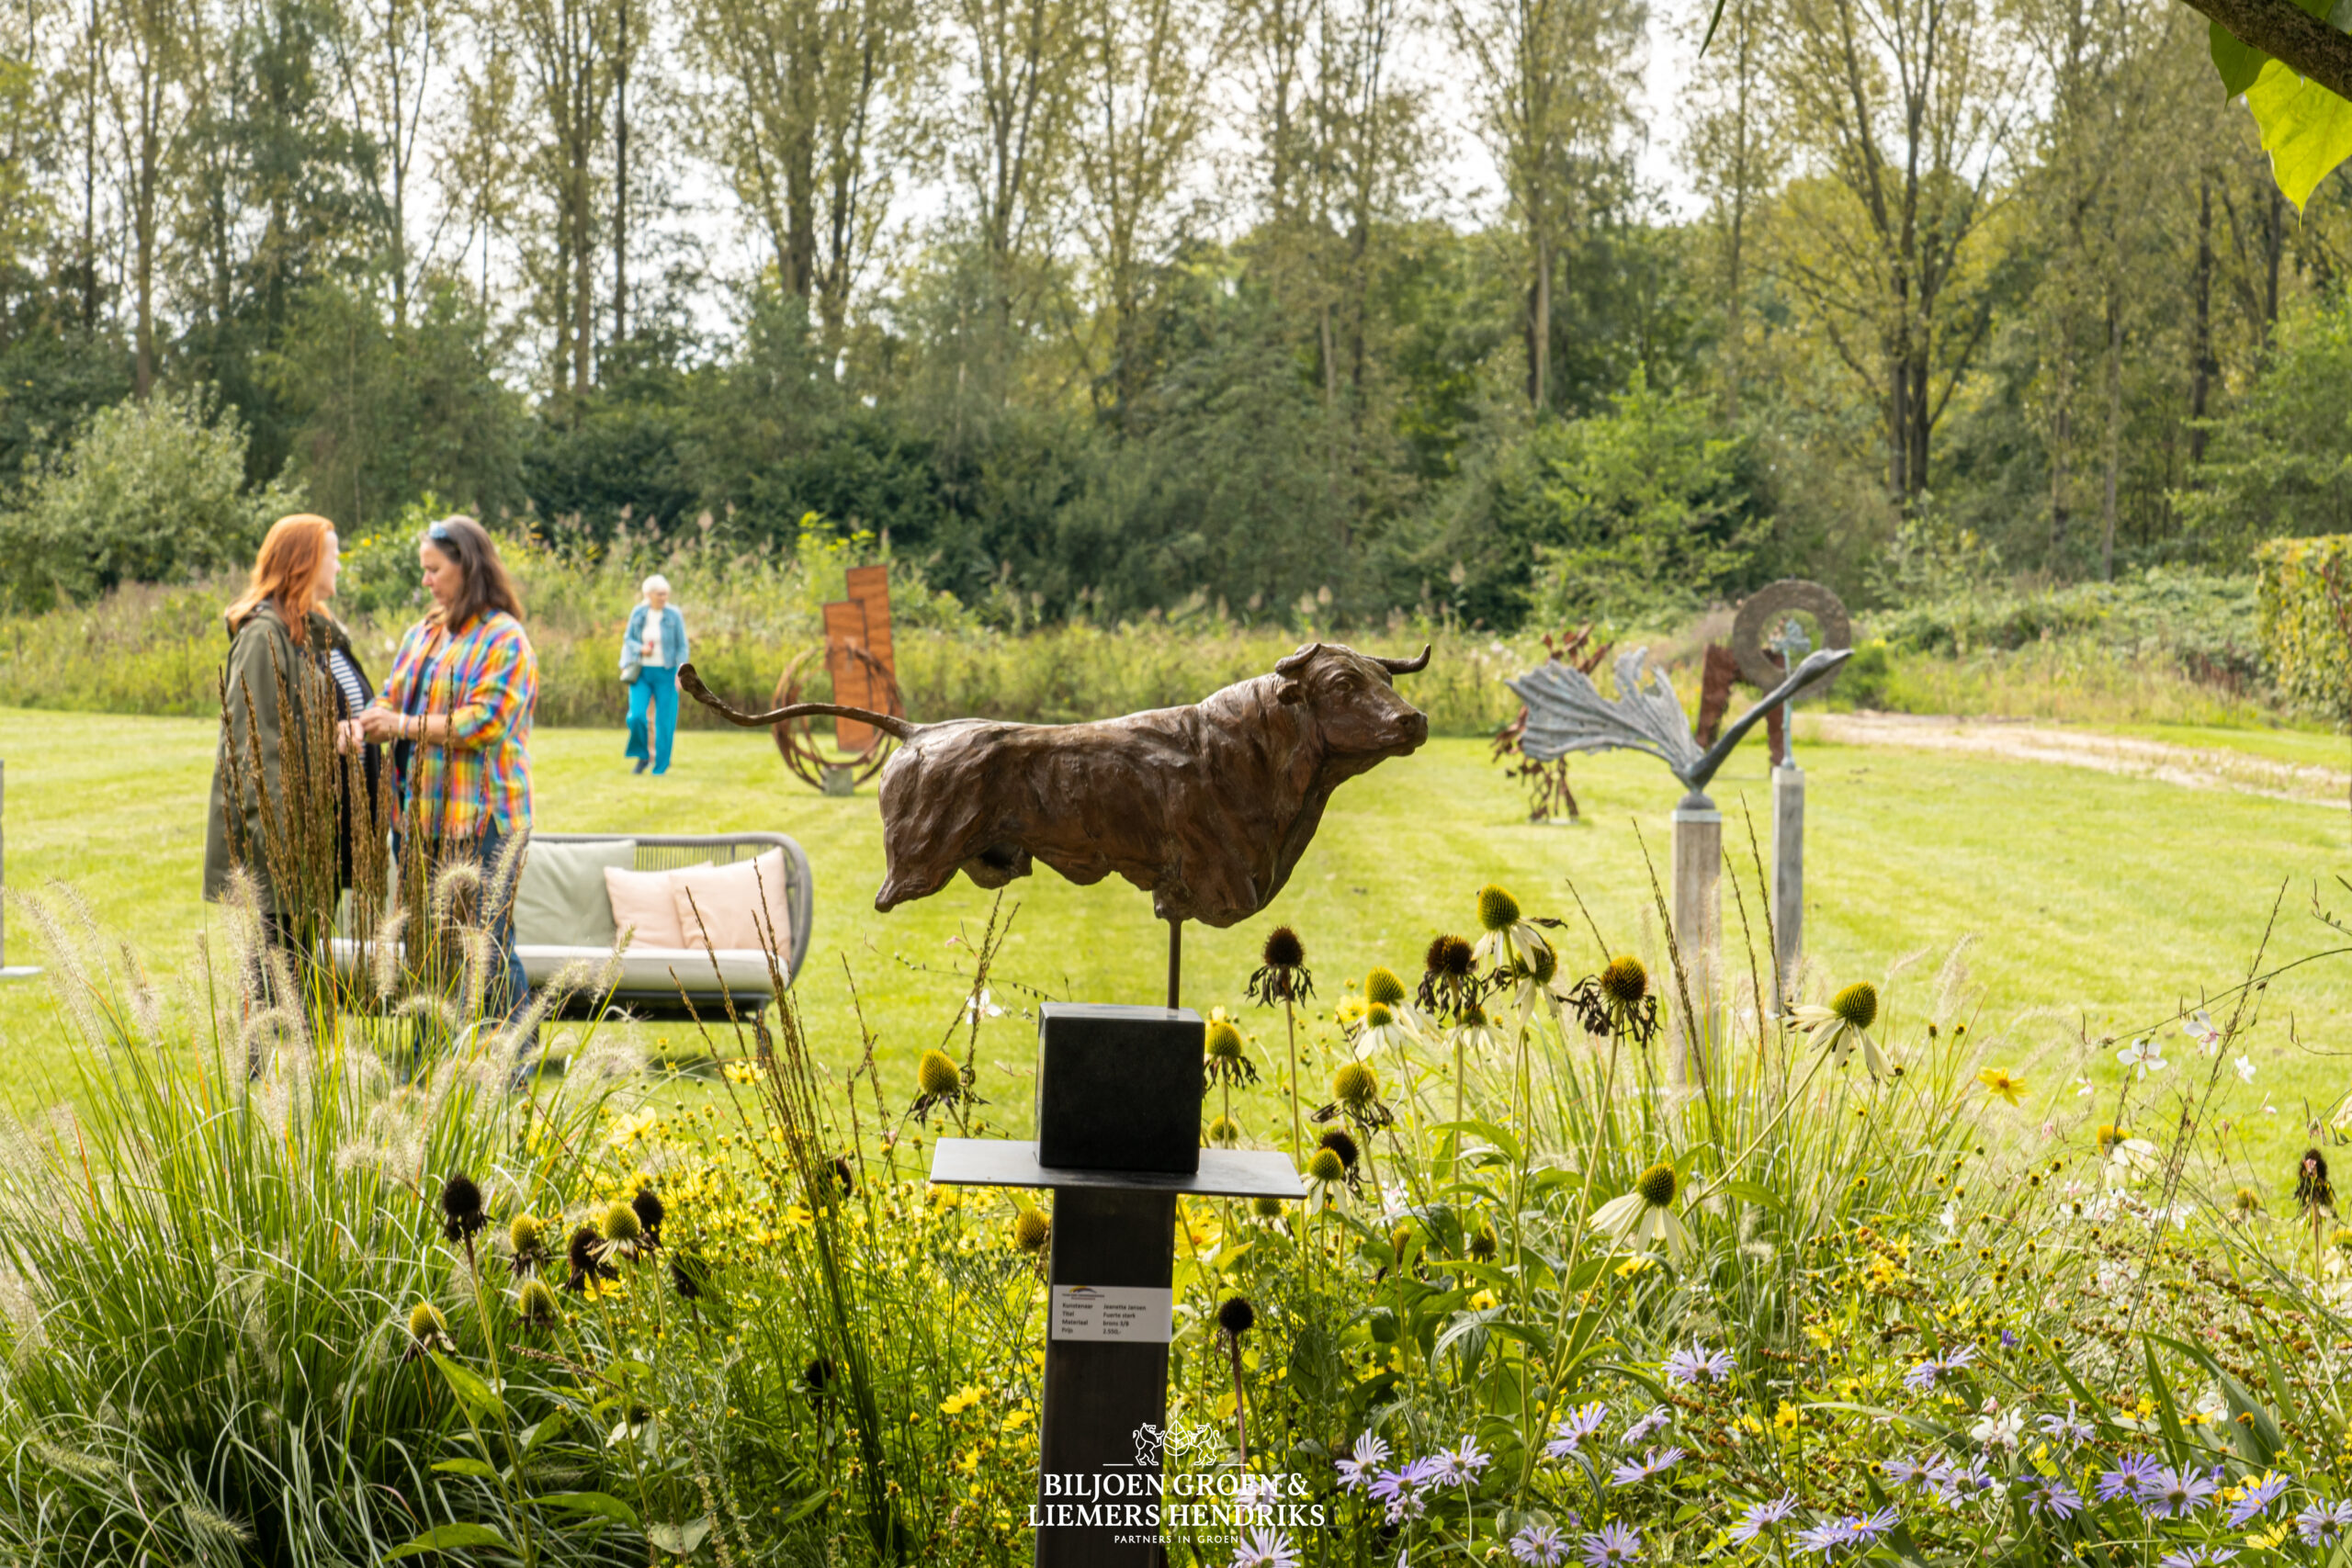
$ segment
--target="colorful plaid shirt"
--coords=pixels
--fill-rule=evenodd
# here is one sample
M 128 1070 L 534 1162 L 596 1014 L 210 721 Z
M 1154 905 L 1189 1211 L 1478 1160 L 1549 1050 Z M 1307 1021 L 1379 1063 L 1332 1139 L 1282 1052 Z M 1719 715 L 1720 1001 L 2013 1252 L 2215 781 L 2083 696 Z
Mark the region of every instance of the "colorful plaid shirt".
M 537 694 L 536 655 L 519 622 L 503 612 L 492 612 L 454 636 L 433 620 L 420 622 L 405 634 L 376 705 L 401 715 L 448 715 L 451 728 L 448 744 L 416 741 L 407 767 L 402 817 L 415 820 L 420 830 L 447 838 L 475 838 L 490 826 L 505 834 L 528 828 L 532 818 L 528 746 Z

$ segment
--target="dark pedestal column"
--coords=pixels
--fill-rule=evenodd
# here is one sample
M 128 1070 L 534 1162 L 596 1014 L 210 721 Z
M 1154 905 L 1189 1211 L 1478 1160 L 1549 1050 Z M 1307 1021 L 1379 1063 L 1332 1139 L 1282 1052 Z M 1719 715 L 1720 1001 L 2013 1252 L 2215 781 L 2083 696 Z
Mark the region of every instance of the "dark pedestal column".
M 1169 1348 L 1166 1341 L 1057 1338 L 1049 1322 L 1045 1367 L 1041 1450 L 1040 1518 L 1051 1521 L 1056 1506 L 1102 1507 L 1139 1519 L 1151 1518 L 1160 1499 L 1148 1483 L 1162 1475 L 1160 1465 L 1132 1467 L 1136 1428 L 1165 1420 Z M 1055 1190 L 1049 1276 L 1057 1314 L 1064 1287 L 1170 1289 L 1177 1197 L 1171 1192 L 1068 1188 Z M 1046 1523 L 1036 1532 L 1035 1568 L 1159 1568 L 1166 1559 L 1154 1525 L 1064 1527 Z M 1075 1477 L 1082 1486 L 1124 1489 L 1108 1496 L 1051 1495 L 1058 1477 Z

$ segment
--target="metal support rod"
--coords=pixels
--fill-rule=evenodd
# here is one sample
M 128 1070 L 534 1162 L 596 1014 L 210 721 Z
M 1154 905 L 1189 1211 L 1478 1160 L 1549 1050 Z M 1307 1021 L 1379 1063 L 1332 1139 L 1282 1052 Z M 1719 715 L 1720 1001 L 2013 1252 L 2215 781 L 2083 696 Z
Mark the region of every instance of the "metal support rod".
M 1182 919 L 1171 919 L 1168 922 L 1170 930 L 1168 955 L 1167 995 L 1166 1006 L 1171 1010 L 1181 1007 L 1180 989 L 1182 961 Z
M 1774 820 L 1771 902 L 1776 964 L 1782 988 L 1792 987 L 1803 949 L 1804 903 L 1804 773 L 1792 761 L 1772 771 Z M 1770 1010 L 1777 1012 L 1782 998 L 1774 998 Z
M 1708 795 L 1693 790 L 1673 813 L 1671 874 L 1673 890 L 1672 915 L 1675 940 L 1685 972 L 1691 1016 L 1677 1018 L 1674 1067 L 1677 1080 L 1692 1089 L 1716 1080 L 1714 978 L 1718 965 L 1722 817 Z

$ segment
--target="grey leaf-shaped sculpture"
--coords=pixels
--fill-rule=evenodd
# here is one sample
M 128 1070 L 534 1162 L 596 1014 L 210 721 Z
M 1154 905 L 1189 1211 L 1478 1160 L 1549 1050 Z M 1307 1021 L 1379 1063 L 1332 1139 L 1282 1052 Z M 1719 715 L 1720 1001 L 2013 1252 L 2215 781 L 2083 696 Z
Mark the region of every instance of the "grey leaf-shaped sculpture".
M 1508 684 L 1528 707 L 1528 720 L 1520 744 L 1523 754 L 1539 761 L 1550 761 L 1573 752 L 1629 749 L 1643 750 L 1663 761 L 1679 776 L 1702 756 L 1680 702 L 1662 671 L 1651 671 L 1646 685 L 1642 679 L 1647 649 L 1635 648 L 1621 653 L 1612 665 L 1621 696 L 1613 701 L 1604 698 L 1589 676 L 1563 661 L 1551 660 Z
M 1604 700 L 1588 676 L 1555 660 L 1507 684 L 1527 705 L 1528 719 L 1520 748 L 1536 761 L 1550 761 L 1571 752 L 1620 749 L 1640 750 L 1658 758 L 1696 795 L 1700 795 L 1736 746 L 1768 713 L 1837 669 L 1852 654 L 1849 649 L 1815 650 L 1776 687 L 1725 730 L 1714 745 L 1702 753 L 1681 706 L 1663 671 L 1652 670 L 1646 685 L 1641 680 L 1645 647 L 1622 653 L 1613 665 L 1622 697 Z

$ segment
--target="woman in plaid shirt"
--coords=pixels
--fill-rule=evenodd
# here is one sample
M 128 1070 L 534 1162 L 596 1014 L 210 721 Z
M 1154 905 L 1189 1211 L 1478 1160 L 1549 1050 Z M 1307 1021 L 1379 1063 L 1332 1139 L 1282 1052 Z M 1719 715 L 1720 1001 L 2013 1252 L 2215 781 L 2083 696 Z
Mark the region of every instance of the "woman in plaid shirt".
M 526 983 L 513 944 L 512 904 L 521 857 L 506 849 L 526 839 L 531 824 L 529 740 L 537 692 L 536 656 L 521 625 L 522 603 L 488 533 L 470 517 L 454 516 L 430 525 L 419 545 L 420 570 L 435 607 L 404 635 L 384 687 L 358 721 L 368 740 L 392 740 L 402 784 L 400 823 L 432 865 L 466 858 L 478 863 L 498 963 L 489 1007 L 509 1016 L 522 1002 Z

